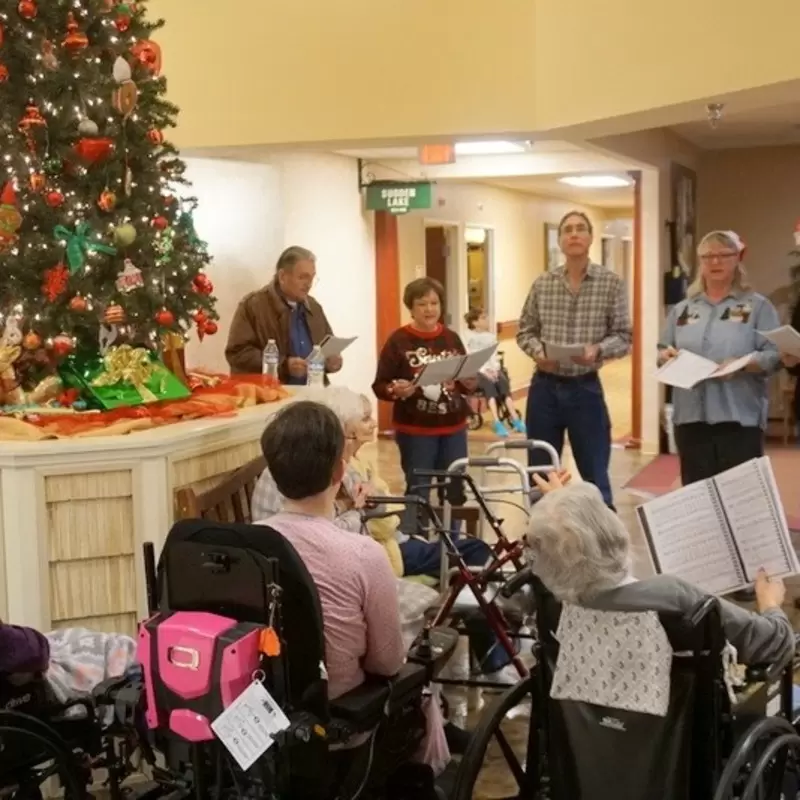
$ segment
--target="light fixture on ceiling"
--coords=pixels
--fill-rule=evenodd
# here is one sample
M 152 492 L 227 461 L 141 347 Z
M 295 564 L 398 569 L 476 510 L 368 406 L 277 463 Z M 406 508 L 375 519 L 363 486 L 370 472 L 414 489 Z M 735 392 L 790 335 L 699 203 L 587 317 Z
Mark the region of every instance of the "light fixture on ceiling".
M 566 176 L 558 179 L 559 182 L 573 187 L 590 189 L 617 188 L 622 188 L 631 186 L 631 181 L 623 177 L 612 175 L 591 175 Z
M 525 152 L 528 148 L 528 143 L 524 142 L 496 141 L 472 141 L 468 142 L 456 142 L 455 147 L 456 155 L 469 156 L 496 155 L 511 155 Z

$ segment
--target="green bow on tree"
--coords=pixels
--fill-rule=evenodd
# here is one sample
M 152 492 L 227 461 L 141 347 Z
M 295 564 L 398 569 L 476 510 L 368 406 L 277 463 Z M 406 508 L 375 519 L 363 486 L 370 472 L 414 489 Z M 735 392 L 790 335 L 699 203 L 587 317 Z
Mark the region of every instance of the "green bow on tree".
M 199 250 L 205 251 L 207 248 L 207 243 L 199 238 L 195 226 L 192 211 L 182 211 L 180 218 L 179 223 L 186 233 L 187 238 L 191 245 L 195 247 Z
M 54 227 L 54 235 L 56 240 L 66 242 L 66 255 L 70 274 L 74 274 L 85 266 L 86 255 L 91 252 L 98 252 L 116 256 L 117 251 L 115 247 L 90 239 L 89 235 L 90 229 L 87 222 L 77 222 L 73 232 L 61 225 Z

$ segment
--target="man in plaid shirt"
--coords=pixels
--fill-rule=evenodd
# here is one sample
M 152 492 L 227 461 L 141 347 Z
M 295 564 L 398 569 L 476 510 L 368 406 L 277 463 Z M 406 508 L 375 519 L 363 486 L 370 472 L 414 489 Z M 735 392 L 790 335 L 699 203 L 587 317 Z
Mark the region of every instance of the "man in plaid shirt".
M 549 442 L 561 454 L 567 431 L 577 467 L 582 477 L 599 488 L 607 504 L 614 508 L 608 472 L 611 449 L 611 424 L 598 371 L 605 361 L 626 356 L 631 350 L 632 332 L 624 281 L 607 267 L 591 263 L 588 253 L 594 237 L 592 225 L 585 213 L 573 211 L 563 217 L 558 228 L 560 246 L 565 257 L 565 264 L 535 279 L 524 305 L 519 322 L 517 341 L 520 348 L 534 360 L 536 367 L 529 389 L 526 416 L 528 438 Z M 547 345 L 584 345 L 583 353 L 566 364 L 547 357 Z M 531 466 L 545 463 L 540 450 L 530 453 Z

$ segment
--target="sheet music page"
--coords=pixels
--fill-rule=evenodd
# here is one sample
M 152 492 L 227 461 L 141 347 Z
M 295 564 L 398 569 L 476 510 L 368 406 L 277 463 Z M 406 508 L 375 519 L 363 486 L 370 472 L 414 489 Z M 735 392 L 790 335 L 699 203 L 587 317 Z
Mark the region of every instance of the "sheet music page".
M 777 346 L 780 351 L 788 353 L 796 357 L 800 357 L 800 333 L 790 325 L 785 325 L 771 331 L 763 332 L 759 332 L 761 335 Z
M 690 389 L 701 381 L 710 377 L 720 367 L 717 363 L 689 351 L 681 350 L 677 355 L 658 369 L 656 373 L 657 381 L 677 388 Z
M 720 366 L 710 377 L 711 380 L 729 375 L 744 369 L 750 362 L 757 353 L 753 352 L 733 360 L 726 364 Z
M 486 348 L 481 349 L 467 355 L 457 375 L 457 379 L 466 379 L 475 377 L 497 349 L 498 344 L 494 344 Z
M 457 356 L 428 362 L 424 367 L 417 375 L 414 381 L 416 385 L 423 387 L 435 385 L 455 380 L 456 375 L 458 374 L 466 358 L 465 356 Z
M 743 577 L 719 509 L 709 482 L 699 482 L 682 488 L 644 504 L 641 508 L 649 527 L 649 543 L 654 551 L 653 558 L 661 573 L 673 575 L 698 586 L 707 592 L 714 594 L 729 592 L 744 585 Z
M 341 355 L 358 337 L 342 338 L 343 337 L 328 336 L 322 342 L 321 347 L 323 355 L 327 358 Z
M 572 364 L 571 358 L 583 356 L 587 345 L 583 344 L 560 345 L 547 342 L 543 342 L 546 358 L 564 364 Z
M 784 576 L 800 572 L 796 555 L 792 545 L 785 516 L 768 457 L 752 460 L 717 475 L 714 479 L 745 566 L 747 581 L 754 581 L 759 570 L 762 566 L 770 576 Z

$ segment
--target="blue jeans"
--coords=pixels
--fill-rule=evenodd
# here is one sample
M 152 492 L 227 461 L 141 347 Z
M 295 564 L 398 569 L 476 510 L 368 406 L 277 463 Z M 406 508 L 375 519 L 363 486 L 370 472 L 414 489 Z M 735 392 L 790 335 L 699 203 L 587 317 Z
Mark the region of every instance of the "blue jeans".
M 611 425 L 601 382 L 596 373 L 570 378 L 538 372 L 533 377 L 528 394 L 526 413 L 527 437 L 548 442 L 562 455 L 565 433 L 568 433 L 573 455 L 581 477 L 598 487 L 608 507 L 614 508 L 609 476 L 609 466 L 611 450 Z M 548 463 L 544 451 L 536 450 L 529 453 L 529 465 L 536 466 Z
M 439 541 L 428 541 L 418 538 L 411 538 L 399 544 L 403 560 L 404 568 L 404 574 L 409 576 L 428 575 L 438 578 L 440 569 L 441 547 Z M 490 547 L 480 539 L 470 538 L 454 538 L 457 549 L 467 566 L 481 567 L 488 562 L 490 554 Z

